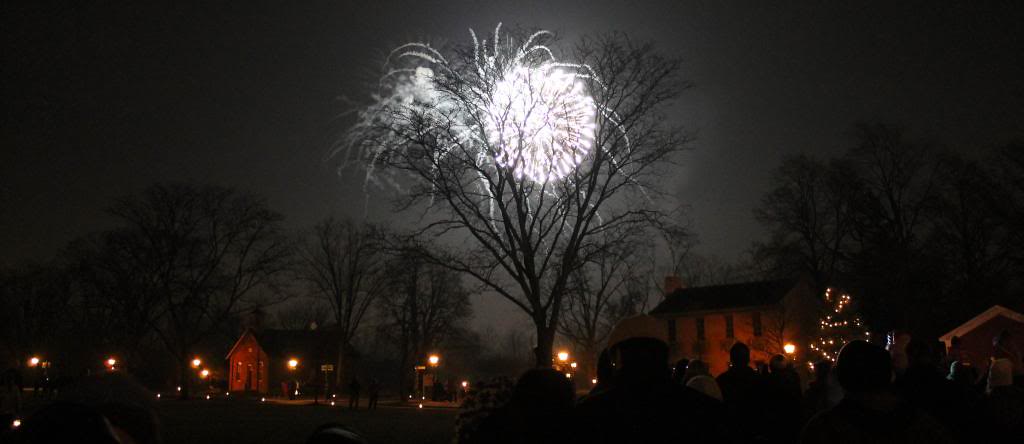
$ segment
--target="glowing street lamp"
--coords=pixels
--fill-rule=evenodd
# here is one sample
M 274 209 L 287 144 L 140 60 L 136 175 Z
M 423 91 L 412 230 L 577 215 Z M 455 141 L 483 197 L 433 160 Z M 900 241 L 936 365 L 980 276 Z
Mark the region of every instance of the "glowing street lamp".
M 575 369 L 577 368 L 577 364 L 576 362 L 572 362 L 570 365 L 571 368 Z
M 114 371 L 116 365 L 118 361 L 114 358 L 113 357 L 109 357 L 105 362 L 106 365 L 110 371 Z
M 786 343 L 783 347 L 783 349 L 785 353 L 790 355 L 794 354 L 796 350 L 796 346 L 792 343 Z
M 557 357 L 558 361 L 563 362 L 564 362 L 568 361 L 569 357 L 569 353 L 565 351 L 561 351 L 557 353 Z
M 16 429 L 20 427 L 22 425 L 22 421 L 21 420 L 17 418 L 12 421 L 12 428 Z
M 36 356 L 34 356 L 29 359 L 28 364 L 31 367 L 36 367 L 40 362 L 40 358 Z
M 428 357 L 428 361 L 431 366 L 438 366 L 440 359 L 439 355 L 433 354 Z
M 297 359 L 293 358 L 291 358 L 287 363 L 289 370 L 295 370 L 300 362 Z
M 196 357 L 191 362 L 191 364 L 193 368 L 197 368 L 201 365 L 202 361 L 201 362 L 200 358 Z
M 210 373 L 208 369 L 203 369 L 199 374 L 201 379 L 206 379 L 209 375 Z
M 461 385 L 463 388 L 464 389 L 468 388 L 468 381 L 463 381 L 462 380 Z

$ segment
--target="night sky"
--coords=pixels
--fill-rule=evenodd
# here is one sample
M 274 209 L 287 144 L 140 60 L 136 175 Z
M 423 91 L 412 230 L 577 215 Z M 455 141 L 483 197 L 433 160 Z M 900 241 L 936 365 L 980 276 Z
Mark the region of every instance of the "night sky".
M 3 5 L 0 17 L 4 114 L 0 132 L 0 263 L 51 257 L 68 240 L 111 224 L 102 211 L 112 199 L 159 181 L 204 182 L 261 192 L 293 227 L 304 227 L 331 213 L 362 218 L 364 197 L 358 171 L 341 177 L 324 157 L 349 105 L 339 98 L 365 99 L 378 72 L 379 54 L 409 40 L 468 41 L 468 27 L 487 34 L 497 22 L 556 30 L 568 42 L 581 33 L 621 30 L 640 40 L 653 40 L 663 53 L 684 58 L 684 76 L 696 85 L 683 96 L 673 117 L 697 136 L 668 188 L 687 206 L 703 252 L 734 260 L 762 233 L 751 215 L 782 155 L 803 151 L 830 157 L 848 148 L 851 125 L 862 119 L 903 124 L 913 135 L 965 152 L 1024 138 L 1024 9 L 1013 2 L 938 7 L 935 2 L 781 2 L 772 6 L 762 2 L 489 2 L 478 1 L 336 2 L 300 5 L 243 3 L 196 6 L 98 2 L 99 6 Z M 483 317 L 511 306 L 480 306 Z

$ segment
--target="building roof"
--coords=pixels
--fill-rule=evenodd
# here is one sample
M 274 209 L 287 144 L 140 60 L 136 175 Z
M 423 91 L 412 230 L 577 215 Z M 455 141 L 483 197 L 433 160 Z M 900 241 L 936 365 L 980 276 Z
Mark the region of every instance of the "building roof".
M 649 313 L 653 315 L 678 314 L 695 312 L 724 311 L 772 305 L 777 303 L 796 286 L 798 281 L 793 279 L 766 281 L 677 289 L 669 295 Z
M 986 323 L 997 316 L 1002 316 L 1024 324 L 1024 314 L 1022 314 L 999 305 L 994 306 L 957 327 L 940 337 L 939 339 L 949 344 L 953 336 L 963 336 L 978 327 Z

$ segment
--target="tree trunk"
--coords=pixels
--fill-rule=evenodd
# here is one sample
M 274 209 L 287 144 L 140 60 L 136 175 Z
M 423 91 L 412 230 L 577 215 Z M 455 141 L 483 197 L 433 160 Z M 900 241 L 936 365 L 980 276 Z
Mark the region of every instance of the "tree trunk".
M 535 351 L 536 367 L 540 368 L 547 367 L 551 367 L 553 362 L 553 351 L 554 329 L 545 326 L 543 321 L 536 322 L 537 332 L 537 345 Z
M 347 386 L 346 381 L 347 373 L 345 367 L 347 363 L 346 356 L 348 348 L 344 341 L 339 347 L 337 362 L 335 370 L 335 392 L 339 393 L 343 393 Z
M 186 352 L 178 358 L 179 376 L 179 386 L 181 387 L 180 398 L 184 400 L 188 399 L 190 394 L 190 380 L 188 372 L 189 363 Z
M 407 381 L 408 383 L 408 353 L 403 352 L 398 369 L 398 392 L 400 401 L 406 401 L 407 397 L 407 393 L 412 393 L 406 389 L 408 389 Z

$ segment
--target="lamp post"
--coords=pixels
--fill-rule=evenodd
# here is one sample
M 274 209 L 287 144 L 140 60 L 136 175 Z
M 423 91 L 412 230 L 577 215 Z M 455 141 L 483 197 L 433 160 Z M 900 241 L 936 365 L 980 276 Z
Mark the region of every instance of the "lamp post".
M 795 344 L 791 343 L 785 343 L 783 347 L 784 352 L 788 355 L 792 355 L 796 352 L 796 348 Z
M 436 384 L 437 372 L 436 370 L 439 365 L 440 361 L 440 356 L 437 354 L 432 354 L 428 356 L 427 361 L 431 369 L 430 373 L 431 379 L 432 400 L 436 401 L 433 388 Z
M 294 399 L 298 394 L 298 385 L 297 381 L 293 375 L 292 379 L 293 383 L 289 388 L 288 386 L 288 395 L 289 399 Z M 297 369 L 299 365 L 299 360 L 295 358 L 292 358 L 287 361 L 287 367 L 289 371 L 294 373 Z

